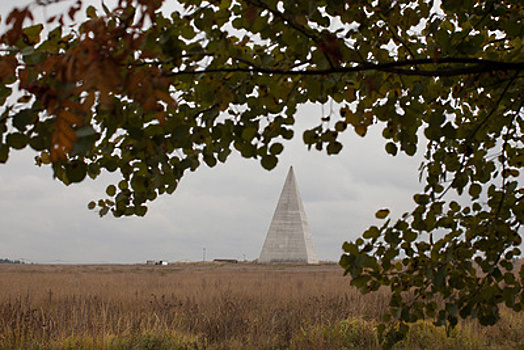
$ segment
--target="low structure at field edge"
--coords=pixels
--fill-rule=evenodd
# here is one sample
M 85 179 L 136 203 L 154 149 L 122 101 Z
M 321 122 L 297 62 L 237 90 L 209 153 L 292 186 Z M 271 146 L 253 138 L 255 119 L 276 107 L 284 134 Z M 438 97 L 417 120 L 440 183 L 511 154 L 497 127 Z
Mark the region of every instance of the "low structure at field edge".
M 155 260 L 147 260 L 146 263 L 148 265 L 156 265 L 167 266 L 168 264 L 168 262 L 164 260 L 157 261 Z
M 266 237 L 264 245 L 258 261 L 260 263 L 281 263 L 286 262 L 316 264 L 318 261 L 313 244 L 312 236 L 310 230 L 294 173 L 293 167 L 290 167 L 285 183 Z
M 234 263 L 234 264 L 238 263 L 238 260 L 236 259 L 216 258 L 218 259 L 214 259 L 213 262 L 224 263 Z

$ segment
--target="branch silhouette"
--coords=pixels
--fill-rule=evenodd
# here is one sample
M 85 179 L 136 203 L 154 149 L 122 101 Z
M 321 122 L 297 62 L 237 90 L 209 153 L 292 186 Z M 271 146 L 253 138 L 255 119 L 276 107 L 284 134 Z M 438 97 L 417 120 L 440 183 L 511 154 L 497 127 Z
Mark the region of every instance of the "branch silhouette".
M 207 68 L 192 70 L 183 70 L 172 72 L 169 76 L 238 72 L 267 74 L 272 75 L 288 75 L 292 76 L 301 75 L 323 75 L 353 73 L 374 70 L 394 73 L 402 75 L 438 77 L 445 77 L 501 71 L 515 71 L 520 72 L 524 70 L 524 62 L 507 62 L 487 60 L 475 58 L 461 58 L 449 57 L 447 58 L 442 58 L 437 61 L 431 58 L 407 60 L 382 63 L 375 63 L 367 62 L 348 67 L 334 67 L 327 69 L 284 69 L 256 66 L 242 67 Z M 447 64 L 460 64 L 460 67 L 453 66 L 426 70 L 415 68 L 413 66 L 434 65 L 444 65 Z

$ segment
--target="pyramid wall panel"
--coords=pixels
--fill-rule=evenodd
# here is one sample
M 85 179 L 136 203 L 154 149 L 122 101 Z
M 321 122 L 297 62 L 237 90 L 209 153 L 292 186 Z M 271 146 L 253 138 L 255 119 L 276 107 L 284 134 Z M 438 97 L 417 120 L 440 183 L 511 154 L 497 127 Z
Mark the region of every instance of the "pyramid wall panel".
M 292 166 L 288 174 L 267 235 L 259 260 L 260 263 L 283 262 L 314 263 L 318 262 L 314 248 L 312 237 L 305 213 L 301 197 L 299 192 Z

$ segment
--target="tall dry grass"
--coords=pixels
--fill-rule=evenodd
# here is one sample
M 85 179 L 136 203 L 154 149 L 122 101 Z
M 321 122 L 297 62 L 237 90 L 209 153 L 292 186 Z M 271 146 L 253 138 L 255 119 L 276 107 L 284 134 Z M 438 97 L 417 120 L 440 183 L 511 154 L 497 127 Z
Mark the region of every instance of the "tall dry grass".
M 349 282 L 337 265 L 301 266 L 296 265 L 272 266 L 245 264 L 236 265 L 203 263 L 162 266 L 59 266 L 29 265 L 0 267 L 1 298 L 0 303 L 0 349 L 74 349 L 81 348 L 128 349 L 218 348 L 223 349 L 271 349 L 294 348 L 298 349 L 377 348 L 376 322 L 387 309 L 388 299 L 386 292 L 363 296 L 349 286 Z M 409 348 L 423 348 L 427 342 L 449 343 L 446 337 L 422 323 L 402 347 Z M 471 324 L 461 325 L 461 335 L 466 341 L 459 342 L 466 348 L 498 343 L 484 334 L 484 329 Z M 508 333 L 511 327 L 522 327 L 512 338 L 524 337 L 524 318 L 513 315 L 504 319 L 505 327 L 497 330 Z

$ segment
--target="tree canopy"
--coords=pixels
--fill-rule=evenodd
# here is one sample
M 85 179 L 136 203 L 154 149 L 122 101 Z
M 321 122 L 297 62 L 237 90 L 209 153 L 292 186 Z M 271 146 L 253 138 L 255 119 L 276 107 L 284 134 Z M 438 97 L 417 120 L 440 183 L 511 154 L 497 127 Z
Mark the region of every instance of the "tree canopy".
M 145 215 L 147 202 L 165 193 L 173 194 L 182 176 L 204 164 L 212 168 L 235 151 L 247 158 L 259 159 L 264 168 L 273 169 L 284 149 L 282 140 L 292 139 L 297 106 L 307 103 L 334 103 L 338 110 L 322 117 L 317 126 L 301 134 L 305 145 L 334 156 L 344 148 L 338 137 L 350 129 L 363 138 L 371 126 L 382 127 L 386 153 L 414 155 L 418 150 L 425 155 L 420 177 L 425 191 L 414 195 L 414 210 L 395 220 L 386 220 L 390 211 L 381 208 L 375 216 L 386 221 L 382 227 L 371 226 L 359 239 L 344 244 L 340 263 L 352 277 L 351 283 L 365 293 L 387 286 L 392 292 L 390 315 L 401 322 L 388 336 L 391 343 L 405 332 L 405 323 L 429 317 L 440 325 L 454 326 L 460 317 L 475 317 L 486 326 L 498 321 L 500 304 L 520 312 L 524 305 L 524 267 L 518 272 L 513 259 L 521 254 L 521 225 L 524 218 L 524 193 L 520 173 L 524 163 L 523 134 L 524 8 L 521 1 L 428 1 L 254 0 L 179 0 L 172 11 L 167 12 L 163 0 L 120 0 L 114 8 L 85 6 L 79 0 L 65 13 L 35 24 L 33 8 L 53 4 L 61 0 L 40 0 L 28 7 L 14 10 L 4 19 L 7 29 L 1 38 L 0 101 L 4 108 L 0 120 L 0 162 L 7 162 L 11 149 L 34 148 L 37 163 L 52 166 L 56 178 L 68 185 L 101 175 L 101 171 L 118 172 L 121 181 L 106 188 L 107 198 L 88 204 L 91 209 L 98 208 L 100 215 Z M 74 21 L 85 10 L 85 19 Z

